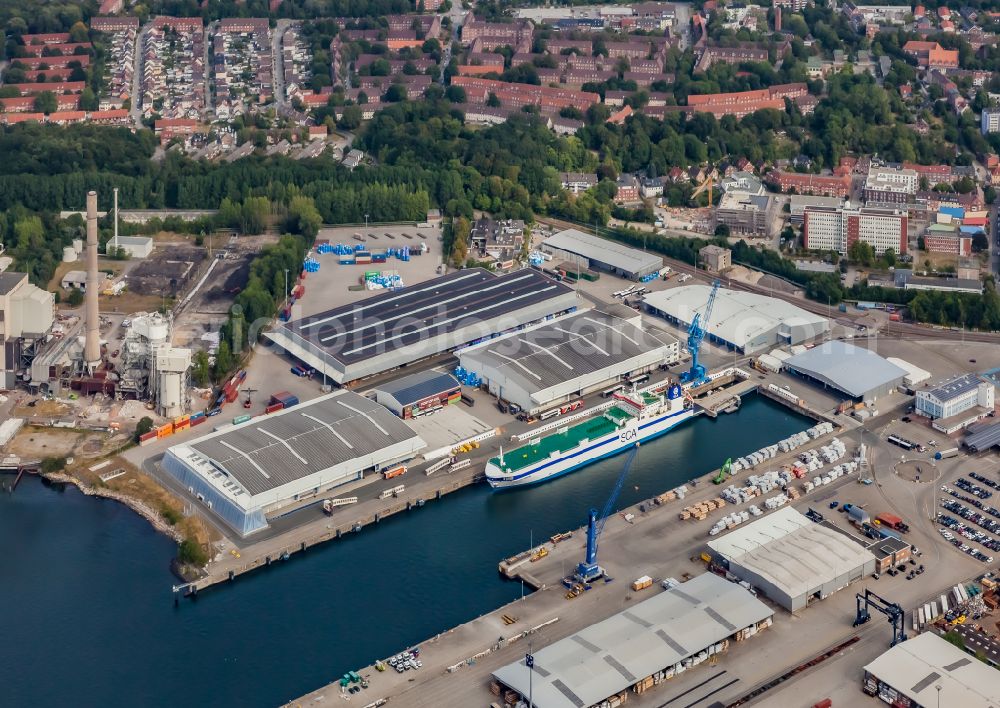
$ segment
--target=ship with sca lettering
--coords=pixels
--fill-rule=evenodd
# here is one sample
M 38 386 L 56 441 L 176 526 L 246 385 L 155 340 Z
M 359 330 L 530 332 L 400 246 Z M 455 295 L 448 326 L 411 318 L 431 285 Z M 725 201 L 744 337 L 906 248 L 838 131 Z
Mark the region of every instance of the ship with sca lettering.
M 664 434 L 698 413 L 676 383 L 662 392 L 633 392 L 615 393 L 614 404 L 596 416 L 532 440 L 524 446 L 505 452 L 489 460 L 486 467 L 486 479 L 493 488 L 500 489 L 535 484 L 555 478 Z

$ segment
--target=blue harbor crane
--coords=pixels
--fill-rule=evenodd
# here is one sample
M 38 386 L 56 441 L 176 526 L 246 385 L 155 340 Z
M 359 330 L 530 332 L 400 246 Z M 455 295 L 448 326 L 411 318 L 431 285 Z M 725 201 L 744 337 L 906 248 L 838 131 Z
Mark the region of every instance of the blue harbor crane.
M 690 384 L 694 386 L 699 386 L 708 380 L 706 369 L 699 361 L 699 351 L 706 334 L 706 328 L 710 321 L 711 314 L 720 284 L 720 280 L 715 280 L 703 315 L 696 312 L 688 329 L 687 347 L 692 357 L 690 369 L 681 375 L 681 382 Z
M 904 621 L 904 609 L 897 603 L 891 602 L 883 598 L 866 588 L 864 594 L 856 593 L 857 607 L 857 613 L 853 626 L 857 627 L 870 621 L 869 607 L 873 608 L 886 616 L 893 628 L 893 637 L 890 646 L 894 646 L 906 640 Z
M 599 516 L 597 509 L 590 509 L 587 533 L 587 541 L 586 560 L 578 564 L 575 576 L 576 580 L 583 583 L 588 583 L 605 575 L 605 570 L 597 564 L 598 541 L 602 533 L 608 517 L 619 495 L 626 477 L 637 454 L 638 444 L 629 453 L 610 496 L 608 498 Z

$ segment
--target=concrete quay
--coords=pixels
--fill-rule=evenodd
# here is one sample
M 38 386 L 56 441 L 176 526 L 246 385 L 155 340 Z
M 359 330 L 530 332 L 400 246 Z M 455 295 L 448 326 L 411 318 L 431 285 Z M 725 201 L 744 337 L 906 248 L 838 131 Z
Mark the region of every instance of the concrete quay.
M 474 462 L 470 467 L 453 472 L 441 471 L 429 476 L 421 469 L 411 470 L 404 476 L 389 480 L 367 479 L 337 489 L 336 498 L 365 495 L 355 504 L 339 507 L 328 517 L 322 510 L 321 500 L 332 495 L 326 494 L 288 516 L 274 520 L 262 536 L 249 538 L 243 546 L 236 543 L 217 560 L 210 562 L 206 576 L 173 589 L 194 595 L 216 584 L 234 580 L 244 574 L 289 558 L 314 546 L 349 535 L 397 514 L 417 510 L 426 504 L 481 481 L 483 464 Z M 405 485 L 405 490 L 384 499 L 378 498 L 383 493 L 400 485 Z
M 662 590 L 658 586 L 634 593 L 629 584 L 637 575 L 683 579 L 706 571 L 699 554 L 705 547 L 711 522 L 681 521 L 676 514 L 684 505 L 718 494 L 708 475 L 702 476 L 685 499 L 639 511 L 638 506 L 626 508 L 607 521 L 598 559 L 614 579 L 569 600 L 560 581 L 583 558 L 585 537 L 581 529 L 562 542 L 543 544 L 549 553 L 535 562 L 528 560 L 513 568 L 510 574 L 542 589 L 419 645 L 423 668 L 399 674 L 391 670 L 381 673 L 371 666 L 359 671 L 370 679 L 370 689 L 344 697 L 335 682 L 288 704 L 293 706 L 338 705 L 343 700 L 353 700 L 364 706 L 383 700 L 403 706 L 488 706 L 494 699 L 488 689 L 492 671 L 523 657 L 531 643 L 536 649 L 572 634 Z M 775 705 L 807 708 L 833 692 L 846 705 L 878 705 L 860 692 L 861 666 L 889 647 L 890 629 L 879 615 L 863 627 L 853 628 L 855 594 L 867 587 L 902 605 L 909 615 L 914 606 L 959 581 L 987 569 L 942 541 L 929 517 L 938 483 L 916 484 L 895 473 L 893 462 L 899 455 L 877 435 L 885 430 L 869 430 L 865 440 L 872 448 L 874 485 L 860 485 L 849 475 L 815 490 L 792 505 L 801 511 L 813 507 L 824 512 L 830 522 L 848 529 L 844 516 L 828 510 L 827 502 L 833 499 L 896 511 L 912 524 L 906 540 L 921 547 L 934 592 L 928 592 L 928 584 L 907 582 L 903 576 L 864 579 L 792 615 L 775 606 L 775 624 L 749 641 L 733 643 L 716 665 L 705 665 L 673 679 L 642 696 L 629 694 L 629 705 L 642 707 L 683 705 L 695 708 L 732 704 L 787 673 L 795 676 L 748 701 L 743 705 Z M 995 462 L 987 459 L 958 459 L 939 466 L 943 478 L 976 470 L 995 473 Z M 815 666 L 797 672 L 797 668 L 836 648 L 830 657 Z M 839 433 L 851 452 L 857 433 Z M 827 443 L 825 436 L 800 448 L 797 452 Z M 787 460 L 781 455 L 762 467 L 776 468 Z M 855 637 L 859 640 L 841 648 L 837 647 Z M 516 621 L 507 625 L 503 616 Z

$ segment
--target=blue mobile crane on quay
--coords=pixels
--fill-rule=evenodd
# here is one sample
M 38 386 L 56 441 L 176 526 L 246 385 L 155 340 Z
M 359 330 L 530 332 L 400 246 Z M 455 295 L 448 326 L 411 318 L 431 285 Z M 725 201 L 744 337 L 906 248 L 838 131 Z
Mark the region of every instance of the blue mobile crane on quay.
M 690 369 L 681 375 L 681 383 L 693 386 L 700 386 L 708 380 L 707 372 L 705 366 L 700 363 L 699 356 L 700 348 L 706 334 L 705 327 L 708 326 L 716 297 L 721 283 L 717 279 L 713 284 L 707 304 L 703 315 L 696 312 L 688 329 L 687 347 L 692 357 Z
M 638 451 L 637 444 L 628 454 L 620 474 L 612 491 L 599 515 L 597 509 L 590 509 L 588 520 L 586 556 L 585 560 L 579 564 L 573 577 L 576 581 L 585 584 L 604 577 L 608 580 L 605 569 L 600 566 L 597 561 L 598 542 L 607 520 L 618 497 Z

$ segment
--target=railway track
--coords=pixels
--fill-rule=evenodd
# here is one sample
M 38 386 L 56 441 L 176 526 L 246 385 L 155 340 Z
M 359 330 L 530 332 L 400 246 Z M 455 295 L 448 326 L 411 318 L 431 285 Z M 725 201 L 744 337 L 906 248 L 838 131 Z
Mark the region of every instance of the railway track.
M 1000 343 L 1000 333 L 949 329 L 894 321 L 887 329 L 879 331 L 880 336 L 896 339 L 914 339 L 961 340 L 971 342 Z M 830 317 L 830 307 L 824 307 L 820 303 L 769 288 L 733 280 L 727 280 L 726 287 L 733 289 L 782 299 L 812 313 Z M 677 272 L 689 274 L 703 280 L 706 275 L 705 271 L 678 260 L 663 256 L 664 262 Z M 538 221 L 562 228 L 578 228 L 576 224 L 557 219 L 545 218 Z M 838 319 L 855 321 L 865 316 L 857 313 L 837 311 Z

